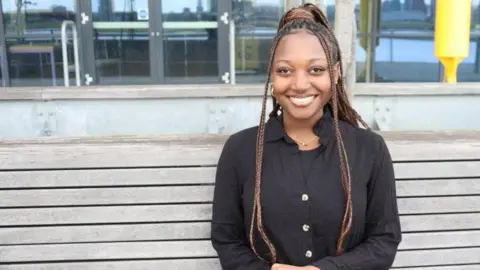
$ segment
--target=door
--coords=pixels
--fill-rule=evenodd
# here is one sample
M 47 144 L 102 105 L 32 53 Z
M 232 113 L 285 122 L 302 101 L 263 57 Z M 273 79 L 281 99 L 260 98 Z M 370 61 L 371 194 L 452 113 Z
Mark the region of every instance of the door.
M 93 36 L 93 45 L 88 37 L 83 47 L 85 77 L 92 77 L 89 84 L 152 84 L 161 83 L 174 84 L 219 83 L 229 83 L 229 29 L 231 1 L 199 0 L 93 0 L 80 3 L 84 12 L 80 12 L 79 18 L 85 17 L 91 21 L 91 26 L 84 24 L 82 36 Z
M 155 18 L 149 14 L 156 1 L 142 0 L 91 0 L 90 5 L 85 5 L 86 12 L 81 12 L 80 17 L 86 17 L 91 23 L 90 32 L 82 36 L 93 36 L 93 44 L 90 50 L 85 46 L 84 56 L 87 72 L 86 76 L 92 78 L 90 84 L 94 83 L 110 85 L 121 84 L 150 84 L 156 81 L 156 66 L 154 61 L 156 57 L 155 48 L 155 40 L 152 34 L 155 27 Z
M 163 76 L 162 81 L 168 84 L 226 83 L 230 82 L 229 73 L 229 28 L 231 9 L 231 1 L 205 0 L 161 0 L 161 16 L 157 16 L 162 20 L 160 27 L 162 32 L 162 48 L 163 54 L 160 62 L 163 66 Z

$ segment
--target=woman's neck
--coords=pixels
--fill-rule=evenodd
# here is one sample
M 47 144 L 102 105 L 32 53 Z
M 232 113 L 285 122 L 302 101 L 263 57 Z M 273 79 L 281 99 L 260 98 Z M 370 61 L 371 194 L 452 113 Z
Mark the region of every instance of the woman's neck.
M 303 142 L 308 141 L 315 137 L 316 135 L 313 128 L 323 115 L 323 111 L 320 111 L 320 113 L 314 117 L 305 120 L 301 120 L 295 119 L 290 115 L 288 113 L 284 113 L 283 118 L 283 123 L 285 130 L 289 136 L 293 139 L 298 142 Z

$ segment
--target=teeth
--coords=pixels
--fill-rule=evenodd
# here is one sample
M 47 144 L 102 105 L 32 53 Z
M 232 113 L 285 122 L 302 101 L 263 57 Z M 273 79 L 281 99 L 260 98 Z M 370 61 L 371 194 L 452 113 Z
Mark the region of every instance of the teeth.
M 298 106 L 307 106 L 313 102 L 314 96 L 308 96 L 304 97 L 290 97 L 291 102 L 295 105 Z

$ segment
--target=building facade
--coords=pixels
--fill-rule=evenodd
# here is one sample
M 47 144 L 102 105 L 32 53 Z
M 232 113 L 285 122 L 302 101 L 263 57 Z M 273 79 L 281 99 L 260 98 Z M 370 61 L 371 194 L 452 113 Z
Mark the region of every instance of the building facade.
M 177 84 L 260 83 L 264 81 L 271 44 L 279 18 L 286 9 L 305 1 L 297 0 L 78 0 L 0 0 L 0 75 L 3 87 L 12 87 L 64 85 L 67 77 L 70 85 L 76 85 L 75 68 L 79 68 L 79 85 L 160 84 Z M 357 59 L 357 80 L 363 82 L 438 82 L 442 76 L 442 68 L 433 53 L 433 35 L 435 0 L 358 0 L 355 11 L 358 30 L 356 55 Z M 480 0 L 472 0 L 472 21 L 470 55 L 462 61 L 458 73 L 458 81 L 480 81 Z M 334 0 L 312 0 L 324 8 L 332 23 L 335 16 Z M 72 25 L 77 31 L 78 47 L 72 41 Z M 62 41 L 62 25 L 65 21 L 72 21 L 65 29 L 65 37 Z M 74 61 L 78 52 L 78 62 Z M 66 50 L 62 49 L 63 40 Z

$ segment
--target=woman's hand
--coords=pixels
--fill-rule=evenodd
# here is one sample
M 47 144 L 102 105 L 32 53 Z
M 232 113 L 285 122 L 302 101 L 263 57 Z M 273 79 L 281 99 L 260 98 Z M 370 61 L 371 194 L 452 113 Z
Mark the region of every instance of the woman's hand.
M 271 270 L 322 270 L 318 268 L 313 266 L 298 267 L 296 266 L 281 264 L 274 264 L 271 268 Z

